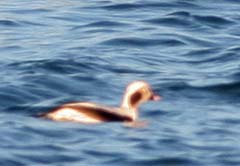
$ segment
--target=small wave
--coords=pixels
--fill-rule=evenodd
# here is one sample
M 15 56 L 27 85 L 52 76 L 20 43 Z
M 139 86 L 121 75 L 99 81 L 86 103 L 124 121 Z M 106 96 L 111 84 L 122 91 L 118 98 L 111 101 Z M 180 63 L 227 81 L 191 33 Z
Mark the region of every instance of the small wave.
M 240 91 L 240 83 L 239 81 L 235 81 L 227 83 L 218 83 L 205 85 L 201 85 L 201 86 L 190 83 L 189 83 L 182 81 L 183 82 L 178 82 L 163 84 L 162 85 L 163 88 L 166 89 L 173 91 L 179 91 L 188 90 L 199 91 L 204 92 L 202 91 L 211 92 L 225 94 L 233 95 L 235 96 L 239 95 Z
M 134 164 L 141 166 L 150 165 L 199 165 L 198 162 L 195 161 L 188 158 L 176 157 L 162 157 L 162 158 L 146 159 L 141 159 L 134 161 Z
M 103 44 L 108 45 L 125 46 L 141 47 L 145 47 L 161 45 L 170 46 L 176 46 L 185 45 L 185 43 L 176 39 L 148 39 L 132 37 L 128 37 L 130 38 L 116 38 L 105 41 L 100 44 Z
M 228 47 L 227 51 L 240 52 L 240 46 L 234 46 L 229 48 Z
M 191 50 L 185 54 L 184 55 L 184 56 L 188 56 L 192 58 L 194 58 L 194 56 L 197 56 L 198 59 L 203 57 L 208 56 L 211 54 L 215 54 L 219 52 L 219 49 L 217 48 L 207 48 L 203 49 Z M 202 57 L 199 57 L 200 56 Z
M 10 20 L 0 20 L 0 28 L 1 26 L 10 27 L 19 27 L 27 25 L 34 26 L 45 26 L 45 24 L 38 23 L 31 21 L 20 21 L 18 22 Z
M 234 166 L 238 166 L 239 164 L 240 163 L 238 150 L 234 151 L 234 150 L 235 147 L 236 149 L 238 148 L 234 145 L 236 144 L 232 144 L 233 146 L 234 148 L 233 149 L 229 150 L 230 153 L 220 153 L 217 155 L 216 156 L 217 159 L 220 164 L 221 162 L 221 164 L 226 166 L 227 165 L 232 166 L 236 165 Z M 239 133 L 235 134 L 238 135 L 238 134 Z
M 197 36 L 198 37 L 187 35 L 175 35 L 177 36 L 188 43 L 192 45 L 195 45 L 209 48 L 209 47 L 213 46 L 211 47 L 216 47 L 216 43 L 217 45 L 216 41 L 208 39 L 209 38 L 204 38 Z
M 44 165 L 54 164 L 61 165 L 62 163 L 71 162 L 76 162 L 81 160 L 81 157 L 75 157 L 68 155 L 58 154 L 56 153 L 50 156 L 49 155 L 49 154 L 44 153 L 41 155 L 33 153 L 29 154 L 17 154 L 16 157 L 20 158 L 27 163 L 40 163 Z M 26 165 L 24 164 L 19 164 L 22 165 Z
M 202 24 L 206 24 L 205 25 L 216 27 L 215 26 L 219 27 L 229 25 L 234 23 L 235 22 L 229 19 L 223 18 L 222 17 L 209 15 L 205 16 L 196 15 L 192 17 L 198 22 Z
M 123 157 L 127 157 L 126 154 L 118 152 L 111 152 L 96 150 L 84 150 L 83 152 L 85 155 L 98 156 L 102 158 L 110 158 L 114 156 L 120 157 L 125 158 Z
M 101 7 L 109 10 L 126 10 L 135 9 L 139 7 L 141 5 L 139 5 L 135 3 L 134 4 L 128 3 L 123 3 L 119 4 L 116 4 L 104 6 Z
M 41 8 L 37 8 L 35 9 L 28 9 L 14 10 L 10 11 L 13 13 L 20 14 L 39 14 L 46 13 L 54 11 L 53 10 Z
M 0 50 L 1 52 L 4 51 L 8 51 L 6 52 L 11 51 L 19 50 L 23 48 L 22 46 L 14 45 L 10 45 L 8 46 L 3 46 L 5 47 L 0 46 Z
M 179 2 L 175 3 L 161 2 L 144 2 L 140 3 L 124 3 L 114 4 L 102 6 L 102 8 L 110 10 L 130 10 L 144 8 L 144 9 L 149 8 L 153 9 L 156 8 L 168 8 L 179 7 L 190 8 L 188 7 L 195 8 L 199 8 L 199 6 L 195 4 L 188 2 Z
M 12 165 L 20 165 L 18 166 L 22 165 L 26 165 L 21 161 L 16 161 L 16 158 L 15 160 L 9 159 L 2 159 L 1 158 L 0 165 L 7 165 L 11 166 Z
M 235 23 L 234 21 L 226 18 L 221 18 L 223 17 L 209 15 L 205 16 L 196 15 L 192 15 L 188 12 L 184 11 L 177 11 L 179 12 L 174 12 L 167 14 L 167 15 L 160 18 L 155 18 L 144 20 L 142 21 L 146 22 L 159 25 L 166 26 L 172 26 L 179 27 L 183 26 L 186 27 L 195 28 L 199 27 L 199 23 L 203 25 L 207 25 L 213 27 L 221 27 L 233 24 Z
M 121 26 L 125 26 L 129 24 L 127 24 L 114 21 L 100 21 L 92 23 L 91 23 L 85 26 L 88 27 L 106 27 Z
M 0 20 L 0 26 L 4 26 L 13 27 L 17 27 L 21 26 L 21 24 L 15 21 L 9 20 Z
M 193 1 L 177 1 L 176 4 L 177 7 L 187 8 L 196 9 L 201 9 L 201 6 Z
M 237 116 L 237 118 L 225 118 L 227 117 L 223 118 L 219 120 L 217 121 L 219 121 L 226 124 L 227 125 L 240 125 L 240 120 Z
M 57 20 L 68 22 L 76 23 L 77 22 L 82 22 L 82 18 L 77 17 L 73 17 L 66 15 L 62 15 L 64 16 L 60 15 L 54 16 L 49 15 L 51 16 L 46 16 L 46 18 L 56 21 Z
M 119 27 L 126 26 L 130 26 L 129 24 L 113 21 L 98 21 L 96 22 L 91 23 L 84 25 L 76 26 L 71 29 L 74 30 L 75 30 L 83 28 L 94 27 Z
M 170 16 L 174 16 L 183 17 L 188 17 L 192 15 L 188 12 L 184 11 L 176 11 L 178 12 L 173 12 L 166 15 Z
M 153 33 L 152 36 L 162 39 L 167 38 L 171 38 L 176 39 L 184 43 L 184 44 L 194 46 L 193 48 L 195 48 L 195 46 L 200 46 L 205 48 L 209 48 L 210 46 L 215 47 L 216 47 L 216 43 L 217 44 L 215 40 L 211 40 L 206 38 L 204 38 L 197 36 L 190 35 L 178 33 L 177 32 L 175 33 Z
M 167 89 L 174 91 L 177 91 L 187 89 L 194 89 L 194 87 L 183 81 L 177 81 L 179 82 L 175 81 L 177 82 L 169 82 L 171 83 L 162 84 L 162 88 L 163 86 L 166 90 Z
M 218 52 L 222 51 L 218 49 L 207 49 L 203 50 L 195 51 L 191 51 L 188 53 L 184 55 L 188 55 L 188 60 L 187 60 L 189 63 L 202 64 L 206 63 L 211 64 L 214 66 L 217 64 L 220 64 L 224 66 L 228 64 L 232 64 L 231 70 L 234 69 L 234 66 L 238 66 L 239 63 L 238 62 L 240 58 L 236 52 L 226 50 L 225 52 L 221 54 Z M 227 71 L 228 70 L 223 68 L 218 71 L 227 72 Z M 196 56 L 201 56 L 200 58 Z M 190 55 L 192 56 L 189 56 Z M 195 56 L 197 57 L 194 57 Z
M 36 26 L 46 26 L 46 24 L 38 23 L 31 21 L 23 21 L 21 22 L 25 25 Z
M 10 63 L 8 66 L 13 68 L 17 68 L 21 70 L 22 71 L 29 71 L 32 69 L 39 72 L 39 71 L 44 70 L 48 71 L 48 73 L 51 72 L 62 73 L 60 74 L 66 73 L 70 73 L 74 72 L 74 73 L 80 70 L 80 68 L 85 69 L 91 69 L 93 65 L 89 62 L 84 63 L 75 61 L 70 59 L 68 60 L 63 60 L 59 59 L 51 60 L 45 59 L 47 60 L 30 61 L 26 61 Z
M 235 60 L 236 57 L 230 55 L 224 54 L 220 54 L 218 53 L 222 50 L 218 48 L 205 48 L 207 49 L 203 49 L 191 50 L 181 56 L 185 57 L 182 60 L 186 62 L 186 63 L 199 64 L 205 63 L 222 62 L 224 63 L 230 59 L 230 61 L 234 59 L 231 58 L 234 58 Z
M 240 81 L 233 81 L 235 82 L 226 83 L 218 84 L 207 86 L 204 87 L 204 89 L 212 90 L 213 91 L 217 92 L 230 93 L 234 94 L 239 95 L 240 91 Z
M 15 93 L 4 92 L 0 92 L 0 98 L 2 102 L 1 106 L 5 106 L 12 105 L 12 103 L 24 103 L 26 100 L 20 96 L 15 94 L 16 93 L 18 92 L 16 90 Z
M 187 19 L 184 19 L 176 17 L 166 17 L 168 18 L 164 17 L 166 18 L 156 18 L 144 20 L 142 21 L 154 24 L 156 24 L 164 26 L 173 26 L 178 27 L 182 26 L 187 27 L 191 27 L 195 24 L 193 22 Z

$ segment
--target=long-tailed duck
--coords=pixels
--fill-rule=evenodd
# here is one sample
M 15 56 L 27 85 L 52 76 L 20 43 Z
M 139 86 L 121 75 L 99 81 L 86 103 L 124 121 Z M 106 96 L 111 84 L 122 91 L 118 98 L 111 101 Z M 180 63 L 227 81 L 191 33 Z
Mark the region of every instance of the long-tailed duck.
M 104 122 L 112 122 L 116 121 L 123 122 L 135 122 L 138 118 L 138 107 L 143 103 L 150 100 L 157 101 L 161 99 L 161 97 L 153 93 L 152 89 L 147 82 L 143 81 L 134 81 L 127 86 L 123 99 L 121 106 L 119 108 L 109 107 L 104 106 L 88 102 L 82 102 L 68 103 L 60 106 L 42 115 L 42 117 L 57 121 L 68 121 L 84 123 L 89 124 L 94 124 Z

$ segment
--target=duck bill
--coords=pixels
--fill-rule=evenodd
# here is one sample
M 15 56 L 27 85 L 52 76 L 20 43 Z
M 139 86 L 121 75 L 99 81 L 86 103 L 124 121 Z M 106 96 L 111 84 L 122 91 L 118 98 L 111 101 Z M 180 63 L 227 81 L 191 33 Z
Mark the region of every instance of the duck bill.
M 162 99 L 161 98 L 159 95 L 153 94 L 150 98 L 150 100 L 154 101 L 158 101 Z

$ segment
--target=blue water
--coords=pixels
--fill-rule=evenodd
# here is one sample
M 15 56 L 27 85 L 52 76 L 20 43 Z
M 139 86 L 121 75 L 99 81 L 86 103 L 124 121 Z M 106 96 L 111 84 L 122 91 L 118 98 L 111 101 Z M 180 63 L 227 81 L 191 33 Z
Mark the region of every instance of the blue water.
M 0 118 L 0 165 L 9 166 L 35 165 L 62 166 L 85 166 L 89 165 L 100 166 L 119 166 L 126 165 L 151 166 L 155 165 L 188 166 L 209 165 L 213 166 L 240 165 L 240 67 L 240 0 L 210 0 L 206 1 L 194 0 L 148 0 L 123 0 L 119 1 L 111 0 L 87 0 L 83 1 L 69 0 L 54 1 L 44 0 L 27 1 L 9 0 L 0 2 Z M 130 82 L 138 79 L 147 81 L 152 85 L 154 90 L 163 97 L 163 101 L 156 103 L 152 102 L 142 106 L 140 113 L 141 119 L 150 122 L 146 128 L 133 129 L 124 127 L 121 123 L 109 123 L 91 126 L 72 123 L 61 123 L 37 118 L 33 115 L 45 112 L 58 105 L 72 101 L 91 101 L 108 105 L 119 105 L 125 86 Z

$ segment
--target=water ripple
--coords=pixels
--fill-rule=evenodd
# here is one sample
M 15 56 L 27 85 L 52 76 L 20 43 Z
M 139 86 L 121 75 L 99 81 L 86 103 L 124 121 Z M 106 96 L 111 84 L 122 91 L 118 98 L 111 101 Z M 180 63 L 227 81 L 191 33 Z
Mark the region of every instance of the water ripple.
M 192 22 L 192 21 L 185 18 L 181 19 L 183 18 L 175 17 L 170 17 L 166 18 L 166 17 L 164 18 L 156 18 L 145 20 L 143 21 L 148 22 L 154 24 L 158 24 L 164 26 L 162 25 L 167 26 L 183 27 L 192 27 L 194 26 L 194 22 Z
M 17 27 L 21 26 L 21 24 L 15 21 L 9 20 L 0 20 L 0 28 L 1 26 L 12 27 Z
M 126 46 L 131 47 L 129 46 L 140 47 L 157 46 L 157 45 L 174 46 L 178 46 L 185 45 L 185 43 L 181 41 L 174 39 L 148 39 L 142 38 L 131 37 L 127 38 L 116 38 L 105 41 L 101 44 L 110 45 L 122 46 Z
M 234 21 L 224 18 L 216 16 L 209 16 L 211 15 L 205 16 L 195 15 L 194 18 L 196 21 L 204 25 L 213 26 L 221 27 L 234 24 Z
M 141 5 L 133 3 L 122 3 L 118 4 L 116 4 L 104 6 L 100 7 L 103 8 L 110 10 L 128 10 L 135 9 L 141 6 Z
M 180 7 L 186 8 L 184 7 L 196 8 L 200 8 L 199 5 L 193 4 L 195 3 L 187 2 L 178 2 L 174 3 L 162 2 L 145 2 L 141 3 L 125 3 L 113 4 L 100 7 L 109 10 L 134 10 L 144 8 L 144 9 L 149 8 L 153 9 L 158 8 L 168 8 L 177 7 L 182 8 Z
M 0 2 L 0 50 L 1 54 L 0 69 L 0 129 L 1 133 L 0 142 L 0 165 L 67 165 L 71 166 L 82 165 L 110 166 L 133 165 L 218 165 L 240 165 L 239 155 L 240 125 L 239 99 L 240 88 L 240 62 L 239 55 L 240 27 L 239 2 L 235 0 L 207 1 L 189 1 L 185 0 L 161 1 L 154 0 L 148 1 L 78 1 L 72 0 L 50 3 L 46 0 L 33 2 L 12 0 Z M 147 127 L 141 128 L 128 128 L 120 123 L 109 123 L 89 126 L 84 124 L 54 122 L 43 118 L 39 118 L 39 114 L 45 113 L 61 104 L 76 101 L 89 101 L 109 105 L 118 106 L 126 85 L 133 80 L 146 80 L 152 85 L 154 92 L 162 96 L 162 100 L 158 102 L 151 102 L 141 105 L 139 113 L 140 121 L 148 121 Z
M 98 22 L 94 22 L 86 25 L 76 26 L 73 28 L 72 29 L 72 30 L 76 30 L 80 29 L 85 28 L 85 29 L 93 27 L 93 28 L 106 27 L 104 28 L 110 27 L 121 28 L 123 26 L 130 26 L 129 24 L 113 21 L 96 21 Z
M 41 8 L 38 8 L 34 9 L 28 9 L 14 10 L 9 11 L 9 12 L 19 14 L 39 14 L 53 12 L 53 10 Z
M 159 159 L 151 158 L 153 159 L 140 160 L 142 159 L 135 161 L 137 162 L 133 162 L 133 164 L 145 166 L 143 165 L 157 165 L 161 164 L 166 165 L 201 165 L 197 163 L 199 162 L 194 162 L 194 161 L 187 158 L 179 157 L 175 157 L 171 158 L 166 157 L 166 158 Z

